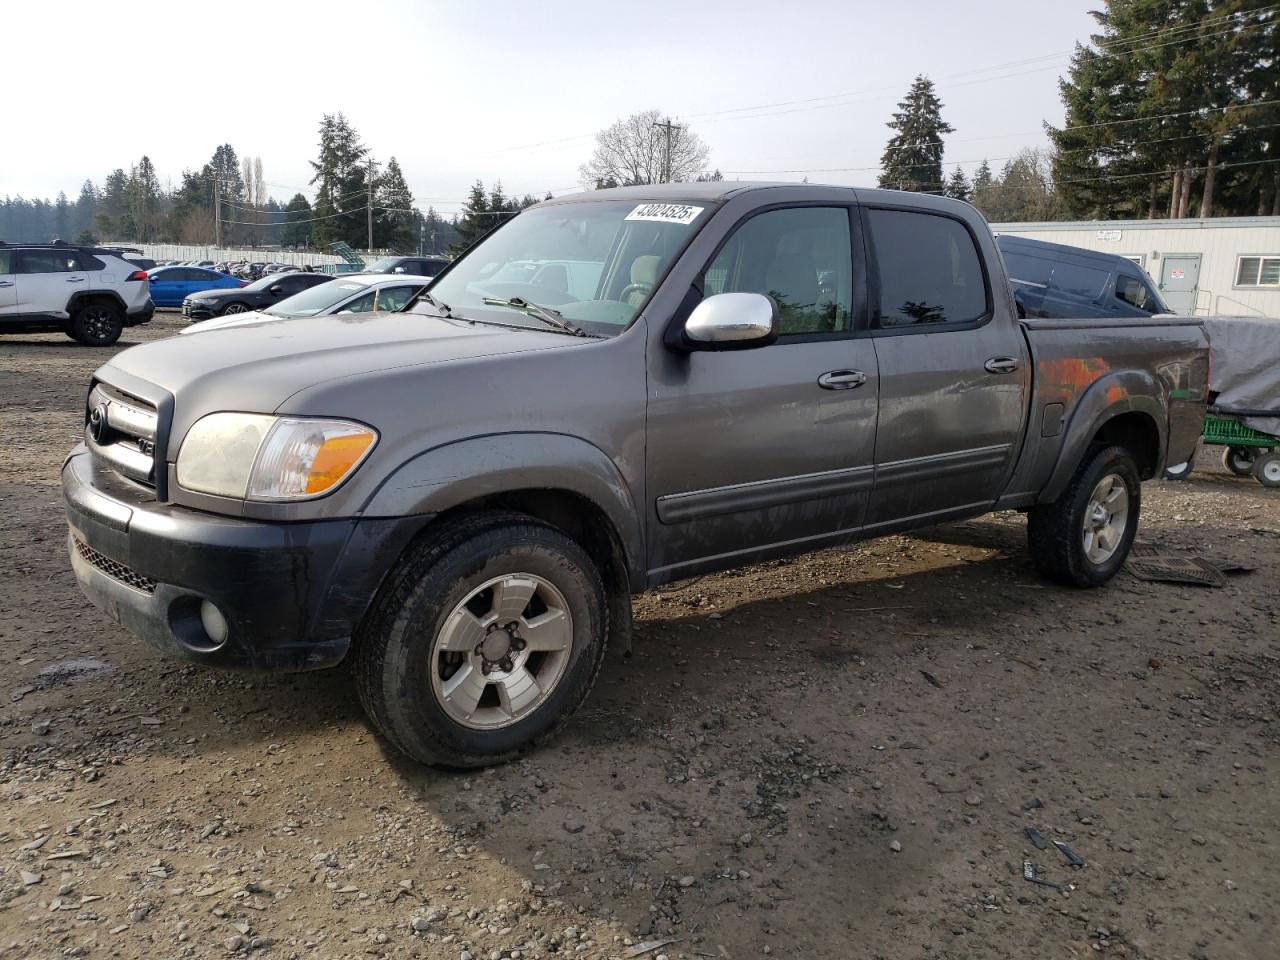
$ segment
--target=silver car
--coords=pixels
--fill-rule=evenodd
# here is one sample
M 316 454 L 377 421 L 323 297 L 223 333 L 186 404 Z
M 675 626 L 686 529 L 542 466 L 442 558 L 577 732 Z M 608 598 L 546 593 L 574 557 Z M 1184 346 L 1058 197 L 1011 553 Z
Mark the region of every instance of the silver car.
M 404 308 L 411 298 L 431 282 L 430 278 L 400 275 L 373 275 L 354 274 L 304 290 L 262 310 L 227 315 L 196 323 L 182 330 L 182 334 L 250 325 L 276 319 L 293 319 L 326 316 L 343 313 L 396 312 Z

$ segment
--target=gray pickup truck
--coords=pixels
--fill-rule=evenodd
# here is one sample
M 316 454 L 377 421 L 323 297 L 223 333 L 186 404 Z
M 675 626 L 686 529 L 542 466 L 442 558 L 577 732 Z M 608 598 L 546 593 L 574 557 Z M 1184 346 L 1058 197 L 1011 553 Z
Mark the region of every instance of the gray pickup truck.
M 405 312 L 275 320 L 146 344 L 120 353 L 97 372 L 88 392 L 84 436 L 62 468 L 71 562 L 84 593 L 128 629 L 163 650 L 206 665 L 284 671 L 328 667 L 350 657 L 366 711 L 387 740 L 418 761 L 464 768 L 507 759 L 557 729 L 588 694 L 609 643 L 630 643 L 630 595 L 667 581 L 999 510 L 1026 511 L 1033 562 L 1048 577 L 1084 588 L 1105 583 L 1123 564 L 1138 525 L 1141 481 L 1192 455 L 1203 418 L 1208 364 L 1205 331 L 1195 319 L 1017 321 L 1001 258 L 983 218 L 965 203 L 911 194 L 823 186 L 710 183 L 604 190 L 548 201 L 522 212 L 457 259 Z

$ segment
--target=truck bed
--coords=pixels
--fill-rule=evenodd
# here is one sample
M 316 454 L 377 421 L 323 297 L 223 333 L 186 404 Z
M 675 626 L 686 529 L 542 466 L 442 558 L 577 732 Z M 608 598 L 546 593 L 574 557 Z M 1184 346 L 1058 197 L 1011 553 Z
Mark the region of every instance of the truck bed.
M 1158 476 L 1165 465 L 1185 462 L 1193 454 L 1205 412 L 1208 384 L 1208 341 L 1203 322 L 1197 318 L 1159 316 L 1146 319 L 1025 319 L 1018 321 L 1033 359 L 1030 412 L 1022 451 L 998 508 L 1020 508 L 1055 499 L 1071 475 L 1063 470 L 1079 461 L 1083 446 L 1092 439 L 1094 414 L 1105 408 L 1152 418 L 1162 438 L 1151 462 L 1144 465 L 1144 478 Z

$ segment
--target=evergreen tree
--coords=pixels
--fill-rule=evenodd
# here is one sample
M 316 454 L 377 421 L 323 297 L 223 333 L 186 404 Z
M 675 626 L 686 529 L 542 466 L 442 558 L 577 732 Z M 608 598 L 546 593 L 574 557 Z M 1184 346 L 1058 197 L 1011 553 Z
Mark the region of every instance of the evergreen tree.
M 71 218 L 72 208 L 64 192 L 59 191 L 55 206 L 54 233 L 55 238 L 66 240 L 69 236 L 71 231 Z
M 921 192 L 941 192 L 945 186 L 942 164 L 943 152 L 942 136 L 955 131 L 941 117 L 942 103 L 935 93 L 933 81 L 919 74 L 887 126 L 896 131 L 890 139 L 882 156 L 879 183 L 880 187 Z
M 136 225 L 130 209 L 130 179 L 123 169 L 117 168 L 107 176 L 95 217 L 94 226 L 96 233 L 105 240 L 136 240 Z
M 129 213 L 135 226 L 134 237 L 142 242 L 155 240 L 160 228 L 160 206 L 161 202 L 159 182 L 153 165 L 148 156 L 144 155 L 136 166 L 132 167 L 127 189 Z
M 417 241 L 416 231 L 420 216 L 414 207 L 414 200 L 397 160 L 393 155 L 388 161 L 386 171 L 376 180 L 375 197 L 374 241 L 376 246 L 399 250 L 407 250 L 413 248 Z
M 313 214 L 311 204 L 302 193 L 296 193 L 286 206 L 284 212 L 284 223 L 280 238 L 281 245 L 285 247 L 309 247 L 313 224 L 309 222 Z
M 311 183 L 318 189 L 314 215 L 326 217 L 313 225 L 312 235 L 315 245 L 323 247 L 337 239 L 364 246 L 367 223 L 365 211 L 368 203 L 365 161 L 367 152 L 358 135 L 341 112 L 335 115 L 323 114 L 320 126 L 319 158 L 311 163 L 314 173 Z
M 947 183 L 945 194 L 950 198 L 968 202 L 972 196 L 972 187 L 962 168 L 957 165 Z
M 92 229 L 98 202 L 98 198 L 96 188 L 91 180 L 86 180 L 82 185 L 80 193 L 74 207 L 72 222 L 72 231 L 81 234 Z
M 456 220 L 453 225 L 456 235 L 455 241 L 449 246 L 448 251 L 451 256 L 456 256 L 462 253 L 489 230 L 492 225 L 489 207 L 489 199 L 485 192 L 483 183 L 478 179 L 472 187 L 461 218 Z

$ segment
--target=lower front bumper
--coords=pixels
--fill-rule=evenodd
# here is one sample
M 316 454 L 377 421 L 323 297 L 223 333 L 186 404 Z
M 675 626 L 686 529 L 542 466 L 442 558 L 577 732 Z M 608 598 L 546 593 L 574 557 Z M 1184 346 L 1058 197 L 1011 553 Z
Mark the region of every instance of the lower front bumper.
M 297 523 L 263 523 L 223 517 L 146 500 L 135 489 L 109 474 L 96 478 L 91 456 L 80 448 L 66 461 L 62 475 L 72 568 L 85 595 L 124 627 L 163 652 L 211 666 L 294 672 L 331 666 L 344 659 L 355 630 L 396 557 L 429 518 L 345 519 Z M 200 617 L 204 600 L 214 604 L 228 625 L 225 640 L 212 637 Z

